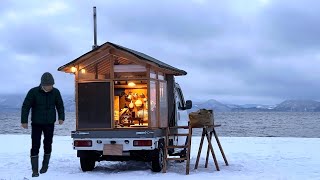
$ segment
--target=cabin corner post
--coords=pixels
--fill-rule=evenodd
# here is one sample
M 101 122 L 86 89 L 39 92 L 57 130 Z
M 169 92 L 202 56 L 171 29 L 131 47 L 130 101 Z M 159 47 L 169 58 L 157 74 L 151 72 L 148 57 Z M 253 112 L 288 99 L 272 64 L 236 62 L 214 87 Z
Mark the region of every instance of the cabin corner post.
M 157 122 L 156 126 L 159 128 L 161 124 L 160 121 L 160 91 L 159 80 L 154 81 L 156 82 L 156 107 L 157 115 L 156 122 Z
M 114 108 L 114 82 L 112 78 L 110 81 L 110 89 L 111 87 L 110 93 L 110 97 L 111 111 L 110 116 L 111 114 L 111 123 L 110 121 L 111 125 L 110 128 L 114 129 L 115 125 L 114 127 L 115 123 L 114 118 L 114 111 L 115 113 Z
M 150 103 L 150 89 L 151 91 L 150 84 L 150 65 L 146 65 L 147 71 L 147 92 L 148 102 L 147 100 L 148 106 L 147 104 L 148 108 L 148 122 L 149 120 L 148 124 L 148 128 L 151 128 L 151 113 L 150 106 L 151 108 Z
M 76 120 L 76 130 L 78 130 L 78 123 L 79 117 L 78 113 L 79 115 L 78 104 L 78 88 L 79 78 L 79 74 L 77 70 L 75 73 L 75 104 Z M 77 67 L 79 70 L 79 65 Z
M 110 62 L 110 85 L 111 89 L 110 94 L 111 92 L 110 96 L 111 106 L 111 128 L 114 129 L 115 127 L 114 112 L 115 114 L 114 103 L 114 59 L 111 55 Z
M 150 80 L 148 80 L 147 82 L 148 86 L 147 84 L 148 89 L 147 92 L 148 102 L 147 100 L 148 106 L 148 119 L 149 123 L 148 121 L 148 127 L 151 128 L 152 127 L 151 118 L 151 106 L 150 93 L 151 95 L 150 90 L 151 90 L 150 83 L 151 85 Z
M 173 123 L 176 121 L 174 121 L 176 113 L 174 109 L 175 109 L 175 99 L 174 92 L 175 80 L 173 75 L 166 75 L 167 84 L 167 88 L 168 108 L 168 124 L 169 126 L 173 126 L 177 125 Z

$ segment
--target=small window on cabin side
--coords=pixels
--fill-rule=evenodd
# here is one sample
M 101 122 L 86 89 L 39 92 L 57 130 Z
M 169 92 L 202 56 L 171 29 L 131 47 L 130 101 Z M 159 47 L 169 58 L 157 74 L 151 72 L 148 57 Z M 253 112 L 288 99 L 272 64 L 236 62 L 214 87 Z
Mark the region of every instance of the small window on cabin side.
M 167 83 L 165 82 L 159 82 L 159 101 L 160 99 L 159 106 L 160 115 L 159 120 L 159 126 L 162 127 L 167 127 L 168 125 L 168 108 L 167 91 Z
M 157 113 L 158 113 L 157 95 L 157 85 L 156 81 L 151 80 L 150 83 L 150 110 L 149 108 L 150 116 L 150 127 L 157 127 L 157 123 L 158 117 Z
M 164 73 L 160 72 L 158 72 L 158 79 L 161 80 L 165 80 Z
M 155 79 L 157 78 L 156 72 L 152 70 L 150 70 L 150 78 Z
M 132 64 L 120 64 L 118 65 L 114 65 L 114 77 L 117 79 L 127 79 L 142 78 L 146 78 L 147 76 L 147 71 L 145 66 Z

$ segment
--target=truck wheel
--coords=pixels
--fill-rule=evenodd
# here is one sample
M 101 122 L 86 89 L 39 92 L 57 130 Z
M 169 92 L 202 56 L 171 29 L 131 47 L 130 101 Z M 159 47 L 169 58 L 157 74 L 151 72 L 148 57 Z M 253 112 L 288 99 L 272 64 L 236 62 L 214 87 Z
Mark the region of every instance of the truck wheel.
M 92 171 L 95 167 L 95 160 L 88 158 L 80 157 L 80 162 L 81 168 L 83 172 L 90 171 Z
M 155 151 L 155 154 L 154 155 L 151 162 L 152 166 L 152 171 L 155 172 L 160 172 L 162 170 L 164 161 L 164 152 L 163 145 L 160 145 L 158 150 L 157 148 Z

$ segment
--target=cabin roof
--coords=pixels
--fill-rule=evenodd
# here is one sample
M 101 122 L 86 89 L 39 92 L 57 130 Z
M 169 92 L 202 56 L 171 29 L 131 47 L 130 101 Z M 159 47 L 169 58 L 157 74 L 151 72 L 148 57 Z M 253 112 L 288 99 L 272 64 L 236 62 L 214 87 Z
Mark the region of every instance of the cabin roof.
M 143 53 L 130 49 L 114 43 L 108 42 L 105 43 L 90 51 L 84 54 L 72 61 L 58 68 L 58 71 L 62 71 L 65 68 L 73 64 L 77 63 L 81 58 L 94 52 L 105 46 L 111 46 L 119 50 L 121 50 L 131 54 L 132 55 L 142 60 L 156 64 L 158 67 L 170 70 L 176 73 L 174 74 L 177 75 L 186 75 L 187 73 L 186 71 L 176 68 L 161 61 Z

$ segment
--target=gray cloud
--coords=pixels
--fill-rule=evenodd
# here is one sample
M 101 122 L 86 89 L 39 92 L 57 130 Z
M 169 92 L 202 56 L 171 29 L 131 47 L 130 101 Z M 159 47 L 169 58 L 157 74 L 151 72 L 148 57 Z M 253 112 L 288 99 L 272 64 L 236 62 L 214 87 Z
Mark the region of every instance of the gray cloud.
M 303 51 L 306 49 L 316 49 L 320 46 L 320 41 L 317 37 L 320 30 L 320 26 L 316 23 L 319 18 L 319 8 L 320 2 L 311 0 L 303 2 L 295 1 L 276 1 L 271 4 L 264 9 L 259 15 L 260 23 L 258 23 L 261 36 L 268 42 L 274 44 L 275 46 L 274 50 L 276 51 L 276 48 L 281 49 L 277 52 L 288 53 L 286 54 L 297 53 L 293 51 Z M 268 37 L 269 39 L 264 38 Z
M 20 24 L 16 24 L 12 26 L 7 27 L 2 33 L 6 34 L 3 40 L 7 48 L 19 54 L 25 54 L 36 55 L 44 57 L 49 56 L 56 56 L 68 53 L 69 52 L 68 47 L 64 43 L 63 37 L 58 35 L 58 34 L 53 32 L 51 28 L 47 24 L 27 23 L 22 23 Z
M 276 103 L 289 98 L 302 98 L 320 100 L 319 92 L 320 86 L 316 83 L 320 77 L 317 73 L 317 67 L 320 62 L 319 40 L 318 35 L 320 28 L 317 21 L 320 17 L 318 1 L 236 1 L 186 1 L 182 0 L 174 1 L 127 1 L 118 2 L 104 1 L 70 1 L 62 3 L 58 1 L 18 3 L 17 1 L 1 1 L 0 12 L 0 23 L 6 24 L 0 30 L 0 51 L 3 58 L 7 59 L 5 66 L 0 67 L 1 72 L 10 73 L 9 67 L 16 67 L 16 71 L 24 75 L 11 76 L 7 81 L 20 81 L 25 78 L 29 78 L 23 84 L 27 87 L 37 83 L 43 71 L 53 72 L 58 82 L 57 86 L 61 87 L 65 93 L 73 93 L 73 81 L 71 75 L 56 72 L 57 67 L 66 63 L 90 50 L 92 43 L 92 6 L 96 5 L 98 9 L 98 30 L 99 44 L 110 41 L 144 52 L 174 66 L 187 70 L 189 76 L 177 78 L 184 89 L 186 97 L 193 99 L 202 99 L 214 98 L 221 101 L 239 103 Z M 1 88 L 0 92 L 20 92 L 18 88 L 10 82 L 8 88 Z

